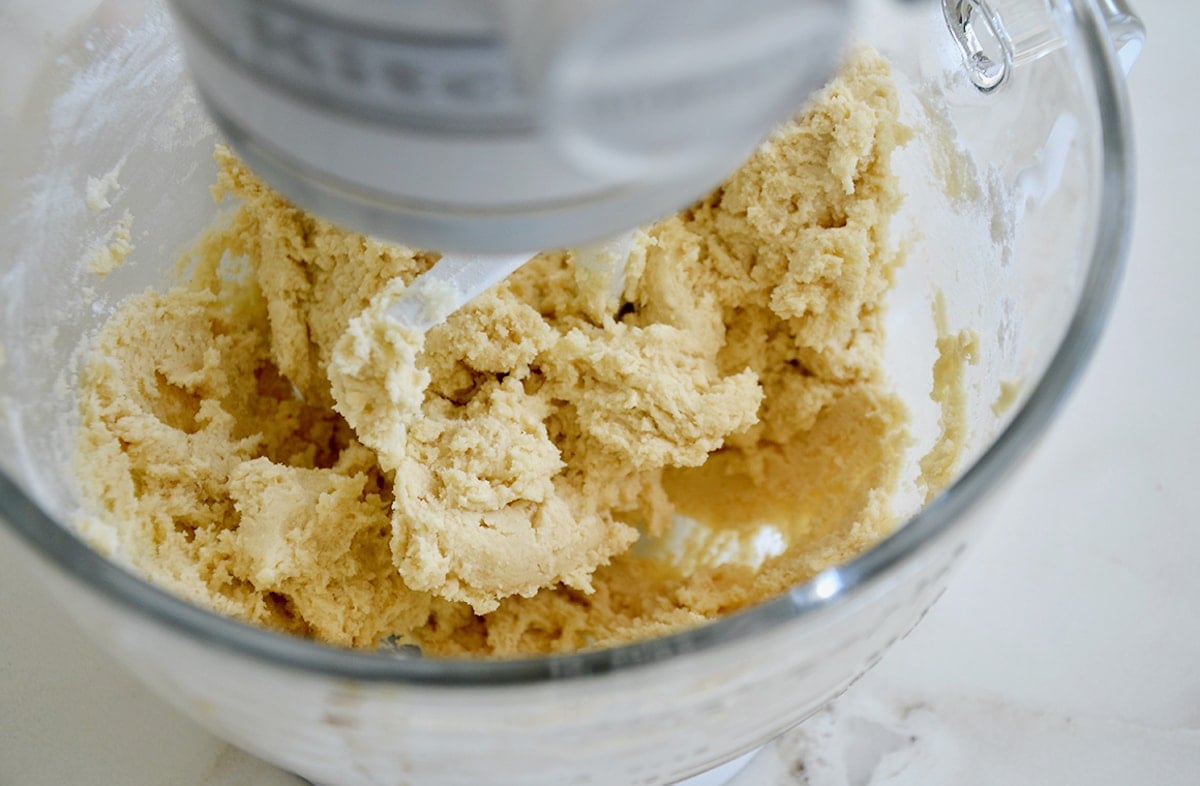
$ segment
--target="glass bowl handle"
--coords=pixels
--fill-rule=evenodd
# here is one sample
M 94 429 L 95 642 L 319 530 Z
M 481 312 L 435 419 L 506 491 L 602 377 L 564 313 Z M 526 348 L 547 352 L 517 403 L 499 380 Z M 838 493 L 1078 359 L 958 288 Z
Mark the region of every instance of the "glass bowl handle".
M 942 0 L 945 21 L 961 53 L 969 78 L 978 89 L 984 92 L 995 90 L 1006 81 L 1013 68 L 1047 55 L 1066 44 L 1055 17 L 1056 11 L 1065 10 L 1066 2 L 1042 0 Z M 1125 0 L 1095 0 L 1105 20 L 1122 69 L 1127 75 L 1141 52 L 1145 35 L 1144 25 Z
M 1145 28 L 1140 18 L 1125 0 L 1099 0 L 1099 4 L 1105 18 L 1113 44 L 1123 71 L 1127 76 L 1140 55 L 1143 48 L 1145 37 Z

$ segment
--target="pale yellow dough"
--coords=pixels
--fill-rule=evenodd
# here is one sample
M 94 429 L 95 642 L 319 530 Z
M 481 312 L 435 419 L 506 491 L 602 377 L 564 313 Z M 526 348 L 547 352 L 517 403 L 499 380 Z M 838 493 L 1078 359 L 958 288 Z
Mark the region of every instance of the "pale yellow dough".
M 866 547 L 893 526 L 888 506 L 908 440 L 905 408 L 881 378 L 881 309 L 896 261 L 886 230 L 899 202 L 890 155 L 907 138 L 888 66 L 875 54 L 861 51 L 800 118 L 777 131 L 743 167 L 709 197 L 637 235 L 619 304 L 599 295 L 570 252 L 545 253 L 423 337 L 386 320 L 387 305 L 438 257 L 359 236 L 303 213 L 261 183 L 223 148 L 216 197 L 241 200 L 231 218 L 204 238 L 183 261 L 187 284 L 132 298 L 100 333 L 80 380 L 79 479 L 95 514 L 116 523 L 123 552 L 155 582 L 223 613 L 341 645 L 372 647 L 385 640 L 416 644 L 430 654 L 514 655 L 602 646 L 673 631 L 761 600 Z M 767 526 L 781 547 L 757 560 L 687 558 L 720 551 L 715 544 L 746 543 Z M 686 537 L 669 531 L 680 514 L 693 521 Z
M 126 209 L 119 222 L 112 226 L 103 239 L 94 246 L 84 260 L 84 267 L 88 272 L 100 277 L 106 276 L 122 266 L 134 248 L 132 240 L 132 227 L 133 217 L 130 211 Z

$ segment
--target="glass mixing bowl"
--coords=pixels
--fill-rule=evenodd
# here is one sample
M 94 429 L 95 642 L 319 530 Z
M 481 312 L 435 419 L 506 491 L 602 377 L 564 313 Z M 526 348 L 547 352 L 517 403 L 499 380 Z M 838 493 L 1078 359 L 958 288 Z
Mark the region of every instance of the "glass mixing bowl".
M 80 33 L 60 38 L 24 80 L 9 70 L 0 118 L 0 317 L 5 360 L 0 375 L 0 515 L 39 575 L 85 630 L 167 700 L 222 737 L 315 782 L 331 784 L 659 784 L 695 775 L 752 750 L 810 714 L 869 668 L 934 603 L 953 563 L 987 514 L 983 503 L 1046 427 L 1093 348 L 1114 292 L 1130 232 L 1132 178 L 1123 73 L 1141 45 L 1140 23 L 1115 0 L 1013 0 L 865 3 L 857 35 L 890 57 L 902 81 L 906 117 L 917 134 L 895 162 L 908 195 L 893 228 L 908 250 L 889 302 L 889 368 L 913 410 L 918 436 L 937 430 L 928 398 L 933 350 L 932 294 L 942 292 L 949 327 L 975 330 L 978 358 L 967 375 L 969 439 L 954 483 L 873 548 L 766 603 L 684 633 L 600 651 L 498 662 L 436 659 L 340 650 L 233 622 L 168 595 L 85 545 L 70 526 L 80 506 L 69 473 L 77 348 L 126 295 L 168 281 L 167 265 L 217 214 L 208 195 L 216 135 L 193 95 L 165 11 L 147 0 L 110 0 L 90 7 Z M 127 208 L 135 219 L 129 261 L 103 279 L 88 274 L 79 260 Z M 118 168 L 120 184 L 107 211 L 86 208 L 86 182 Z M 1 34 L 0 52 L 42 47 L 44 30 L 20 28 Z M 60 31 L 62 19 L 44 9 L 23 23 Z M 1006 383 L 1019 391 L 1011 408 L 993 407 Z

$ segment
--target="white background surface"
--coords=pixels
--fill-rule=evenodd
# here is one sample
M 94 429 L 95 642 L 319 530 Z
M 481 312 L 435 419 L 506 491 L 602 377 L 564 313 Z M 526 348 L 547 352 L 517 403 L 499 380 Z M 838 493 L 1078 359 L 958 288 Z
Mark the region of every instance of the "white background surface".
M 748 786 L 924 786 L 1085 783 L 1095 786 L 1141 783 L 1168 786 L 1200 783 L 1200 497 L 1200 213 L 1193 189 L 1200 178 L 1200 63 L 1193 53 L 1200 3 L 1137 0 L 1150 37 L 1131 79 L 1139 165 L 1139 209 L 1130 265 L 1118 304 L 1098 354 L 1066 410 L 1032 457 L 1001 494 L 999 522 L 964 559 L 950 589 L 921 626 L 839 702 L 766 750 L 736 782 Z M 218 741 L 161 703 L 114 662 L 80 637 L 66 617 L 32 586 L 12 553 L 0 548 L 0 783 L 4 786 L 284 785 L 298 782 Z

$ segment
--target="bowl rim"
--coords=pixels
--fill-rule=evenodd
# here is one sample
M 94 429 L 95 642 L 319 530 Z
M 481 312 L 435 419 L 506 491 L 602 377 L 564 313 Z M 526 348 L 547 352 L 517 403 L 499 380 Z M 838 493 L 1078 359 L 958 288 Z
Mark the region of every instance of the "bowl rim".
M 1071 0 L 1067 10 L 1078 31 L 1077 46 L 1093 78 L 1099 118 L 1101 191 L 1093 246 L 1079 303 L 1044 373 L 994 442 L 938 497 L 899 528 L 847 563 L 827 569 L 771 600 L 668 636 L 593 651 L 509 659 L 412 658 L 343 649 L 261 628 L 220 615 L 176 597 L 101 556 L 38 506 L 11 477 L 0 471 L 0 520 L 54 567 L 127 610 L 205 644 L 294 670 L 343 679 L 451 687 L 524 684 L 610 674 L 692 653 L 708 651 L 778 627 L 847 601 L 910 562 L 967 522 L 967 514 L 995 490 L 1044 433 L 1092 355 L 1115 297 L 1129 249 L 1134 197 L 1131 124 L 1124 79 L 1100 12 L 1090 0 Z

